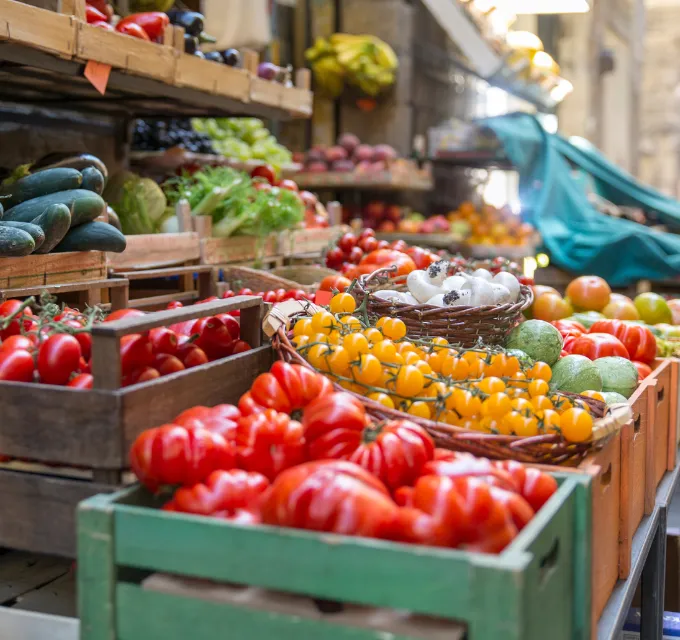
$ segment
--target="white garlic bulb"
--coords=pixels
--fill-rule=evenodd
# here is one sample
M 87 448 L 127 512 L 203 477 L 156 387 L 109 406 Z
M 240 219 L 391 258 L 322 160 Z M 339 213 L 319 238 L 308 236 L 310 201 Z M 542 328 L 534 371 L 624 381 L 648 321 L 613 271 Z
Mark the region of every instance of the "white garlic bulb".
M 448 271 L 450 264 L 447 260 L 441 260 L 431 264 L 427 270 L 428 277 L 431 283 L 437 286 L 441 286 L 444 281 L 447 277 Z
M 420 270 L 416 270 L 409 273 L 407 280 L 407 285 L 410 292 L 421 304 L 440 293 L 444 292 L 439 286 L 432 285 L 426 271 Z
M 517 278 L 512 273 L 502 271 L 495 275 L 492 281 L 493 283 L 502 285 L 507 288 L 511 295 L 511 301 L 515 302 L 518 300 L 520 292 L 520 284 Z
M 394 290 L 379 290 L 373 294 L 376 298 L 387 301 L 401 303 L 402 301 L 403 295 L 401 292 Z
M 442 285 L 445 290 L 450 291 L 462 288 L 466 281 L 464 277 L 459 274 L 454 275 L 445 279 Z
M 472 292 L 471 290 L 460 289 L 462 290 L 453 290 L 445 294 L 443 300 L 446 306 L 471 306 Z
M 495 298 L 495 305 L 502 305 L 507 304 L 513 302 L 512 295 L 508 289 L 503 285 L 491 282 L 491 286 L 493 290 Z
M 466 283 L 461 289 L 471 291 L 470 305 L 474 306 L 486 306 L 495 304 L 495 295 L 491 283 L 484 279 L 473 276 L 466 276 Z
M 471 274 L 473 277 L 480 278 L 490 283 L 493 277 L 493 276 L 487 269 L 479 268 Z

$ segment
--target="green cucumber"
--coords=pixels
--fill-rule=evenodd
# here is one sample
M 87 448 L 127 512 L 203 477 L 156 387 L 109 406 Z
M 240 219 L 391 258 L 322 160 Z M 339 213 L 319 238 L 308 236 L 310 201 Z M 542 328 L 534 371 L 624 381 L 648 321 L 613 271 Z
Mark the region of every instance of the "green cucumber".
M 114 227 L 107 223 L 95 221 L 84 224 L 70 230 L 59 245 L 53 250 L 56 252 L 79 251 L 88 251 L 93 250 L 120 253 L 124 251 L 126 247 L 126 239 L 124 235 Z
M 36 172 L 18 180 L 0 189 L 0 196 L 8 196 L 4 201 L 5 207 L 9 209 L 26 201 L 54 193 L 76 189 L 80 187 L 83 181 L 83 176 L 78 170 L 69 168 L 56 168 Z
M 64 204 L 53 204 L 45 209 L 42 214 L 32 220 L 32 224 L 41 227 L 45 234 L 45 241 L 36 252 L 40 254 L 48 253 L 59 244 L 68 232 L 71 225 L 71 213 L 68 207 Z
M 101 172 L 96 167 L 88 167 L 82 170 L 82 188 L 86 190 L 91 191 L 99 195 L 103 194 L 105 183 L 105 179 Z
M 35 243 L 32 237 L 26 232 L 20 229 L 4 226 L 0 226 L 0 257 L 16 257 L 29 255 L 35 249 Z
M 35 244 L 34 251 L 36 251 L 44 244 L 46 237 L 45 231 L 41 227 L 36 224 L 12 221 L 0 221 L 0 226 L 5 226 L 20 229 L 28 233 L 33 239 Z
M 51 205 L 60 204 L 66 205 L 71 212 L 71 226 L 74 227 L 93 220 L 104 213 L 106 209 L 106 203 L 98 194 L 82 189 L 74 189 L 69 191 L 62 191 L 35 198 L 22 203 L 6 211 L 4 219 L 22 222 L 31 222 L 42 213 Z

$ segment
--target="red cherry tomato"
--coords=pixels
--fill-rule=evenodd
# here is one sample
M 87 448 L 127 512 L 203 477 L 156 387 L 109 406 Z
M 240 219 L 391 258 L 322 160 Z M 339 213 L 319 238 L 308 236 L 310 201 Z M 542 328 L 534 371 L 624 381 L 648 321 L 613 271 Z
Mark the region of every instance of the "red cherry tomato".
M 159 327 L 149 331 L 149 339 L 154 354 L 169 354 L 173 355 L 176 353 L 178 346 L 178 337 L 172 330 L 166 327 Z
M 359 235 L 359 241 L 366 239 L 366 238 L 375 237 L 375 232 L 374 230 L 369 228 L 370 229 L 363 229 Z
M 200 348 L 192 344 L 184 345 L 178 349 L 177 357 L 179 358 L 187 369 L 209 363 L 209 360 L 205 352 Z
M 233 290 L 226 290 L 222 295 L 222 299 L 227 299 L 235 296 L 235 294 Z
M 277 302 L 276 295 L 275 291 L 266 291 L 263 296 L 263 302 L 268 303 L 272 304 Z
M 309 191 L 304 190 L 300 192 L 300 197 L 302 201 L 306 208 L 315 208 L 318 202 L 317 196 L 313 193 Z
M 254 294 L 253 293 L 252 289 L 248 288 L 242 288 L 238 293 L 239 296 L 251 296 Z
M 374 250 L 378 248 L 378 240 L 372 236 L 368 236 L 364 238 L 360 238 L 358 245 L 364 253 L 369 253 Z
M 66 385 L 74 372 L 78 371 L 82 354 L 80 345 L 74 336 L 66 334 L 57 334 L 51 336 L 40 345 L 38 356 L 38 371 L 42 382 L 46 384 L 61 385 Z
M 24 335 L 14 335 L 4 339 L 0 345 L 0 351 L 11 351 L 19 349 L 31 352 L 35 346 L 35 341 Z
M 121 370 L 124 375 L 128 375 L 134 371 L 153 364 L 154 356 L 151 343 L 147 336 L 139 334 L 130 334 L 121 338 Z
M 154 367 L 159 373 L 162 376 L 168 375 L 182 371 L 186 369 L 183 363 L 176 356 L 164 353 L 162 353 L 157 355 L 154 361 Z
M 337 245 L 345 254 L 349 254 L 350 251 L 356 246 L 357 242 L 357 238 L 353 234 L 348 232 L 343 235 L 338 241 Z
M 361 261 L 364 256 L 364 252 L 359 246 L 355 246 L 349 253 L 348 257 L 348 261 L 353 264 L 357 264 Z
M 158 379 L 161 375 L 158 370 L 152 367 L 148 366 L 134 371 L 129 377 L 127 381 L 127 385 L 132 385 L 150 381 L 156 379 Z
M 282 288 L 275 290 L 276 300 L 276 302 L 280 302 L 284 300 L 286 294 L 286 290 Z
M 183 308 L 184 305 L 179 301 L 173 301 L 169 303 L 168 304 L 166 308 L 168 310 Z
M 252 170 L 251 174 L 251 178 L 262 178 L 267 181 L 270 185 L 274 185 L 276 179 L 276 175 L 274 170 L 271 166 L 267 164 L 263 164 L 256 167 Z
M 0 339 L 4 339 L 12 335 L 17 335 L 21 333 L 19 316 L 22 315 L 23 319 L 23 327 L 25 331 L 30 331 L 34 323 L 32 319 L 33 315 L 32 311 L 27 307 L 20 312 L 19 311 L 22 305 L 22 301 L 10 299 L 0 304 L 0 324 L 5 319 L 18 313 L 15 319 L 11 322 L 7 328 L 0 330 Z
M 93 376 L 88 373 L 81 373 L 70 380 L 67 386 L 71 388 L 82 389 L 93 389 Z
M 33 380 L 35 367 L 32 355 L 27 350 L 19 349 L 11 350 L 0 350 L 0 380 L 6 381 L 23 382 L 32 382 Z
M 111 313 L 103 322 L 110 322 L 124 318 L 133 317 L 140 317 L 146 315 L 145 312 L 135 309 L 121 309 Z
M 239 340 L 234 343 L 232 351 L 232 355 L 245 352 L 250 350 L 253 348 L 249 344 L 241 340 Z
M 334 247 L 328 251 L 325 258 L 326 266 L 332 269 L 339 269 L 345 261 L 345 254 L 340 247 Z
M 297 183 L 290 179 L 282 179 L 278 185 L 280 188 L 285 189 L 290 191 L 299 192 L 299 189 Z

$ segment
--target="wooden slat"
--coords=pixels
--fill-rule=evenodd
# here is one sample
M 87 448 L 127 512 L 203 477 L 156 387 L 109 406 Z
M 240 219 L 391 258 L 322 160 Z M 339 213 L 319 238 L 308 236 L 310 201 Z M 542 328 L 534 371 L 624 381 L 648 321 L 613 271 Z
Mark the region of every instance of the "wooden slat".
M 201 264 L 216 265 L 243 262 L 277 255 L 279 251 L 279 242 L 277 236 L 272 236 L 267 239 L 262 247 L 262 240 L 252 236 L 240 236 L 225 238 L 208 238 L 201 240 Z
M 284 87 L 277 82 L 262 79 L 254 76 L 251 80 L 250 91 L 250 99 L 254 102 L 265 104 L 275 107 L 282 107 Z
M 190 262 L 197 262 L 200 258 L 199 234 L 192 232 L 183 233 L 159 234 L 150 234 L 126 236 L 127 244 L 125 251 L 119 254 L 108 254 L 109 266 L 116 271 L 122 271 L 147 268 L 158 268 L 178 264 L 184 264 Z
M 0 554 L 0 604 L 5 604 L 16 599 L 40 586 L 48 583 L 68 573 L 72 565 L 72 561 L 48 556 L 36 556 L 35 554 L 17 551 Z
M 142 270 L 140 271 L 117 271 L 116 275 L 123 278 L 126 278 L 131 281 L 138 280 L 145 280 L 153 278 L 161 278 L 198 273 L 211 273 L 212 267 L 208 265 L 190 265 L 188 266 L 181 266 Z
M 38 296 L 45 291 L 53 295 L 58 295 L 70 292 L 78 292 L 90 289 L 109 289 L 128 288 L 128 280 L 122 279 L 106 279 L 90 281 L 85 281 L 66 284 L 37 286 L 31 287 L 6 289 L 0 292 L 0 297 L 4 298 L 34 296 Z
M 75 522 L 76 507 L 79 502 L 100 493 L 112 492 L 113 487 L 75 480 L 68 480 L 37 474 L 0 470 L 0 513 L 13 514 L 12 518 L 0 518 L 0 545 L 26 551 L 74 557 L 76 549 L 75 540 L 76 527 Z
M 250 100 L 250 76 L 247 71 L 231 67 L 208 60 L 204 60 L 188 54 L 180 54 L 177 60 L 174 82 L 177 86 L 190 87 L 231 98 L 245 103 Z
M 264 346 L 233 356 L 226 360 L 221 360 L 157 379 L 144 384 L 124 389 L 121 393 L 124 431 L 124 441 L 123 446 L 126 451 L 135 439 L 143 430 L 169 422 L 183 411 L 195 405 L 213 406 L 224 403 L 237 403 L 241 395 L 247 391 L 256 377 L 261 373 L 268 370 L 272 364 L 273 352 L 270 346 Z
M 74 54 L 76 46 L 76 33 L 74 20 L 69 16 L 41 9 L 13 0 L 0 0 L 0 40 L 10 39 L 15 42 L 30 45 L 46 51 L 53 52 L 66 57 L 70 57 Z
M 79 640 L 79 621 L 74 618 L 33 613 L 12 609 L 0 608 L 0 640 L 40 640 L 47 638 L 51 640 Z
M 195 291 L 179 292 L 138 298 L 134 298 L 128 302 L 130 307 L 142 310 L 159 311 L 165 309 L 167 305 L 171 302 L 193 303 L 199 299 L 199 294 Z
M 105 278 L 107 274 L 106 261 L 106 254 L 102 252 L 92 251 L 90 252 L 73 252 L 42 255 L 38 254 L 17 258 L 0 258 L 0 289 L 5 289 L 55 284 L 64 284 Z

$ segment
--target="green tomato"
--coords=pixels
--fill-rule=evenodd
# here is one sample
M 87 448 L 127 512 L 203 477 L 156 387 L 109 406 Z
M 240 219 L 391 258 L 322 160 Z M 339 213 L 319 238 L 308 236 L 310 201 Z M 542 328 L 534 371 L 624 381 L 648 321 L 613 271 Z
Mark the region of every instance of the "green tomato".
M 642 321 L 652 325 L 661 323 L 672 324 L 672 313 L 665 299 L 661 296 L 651 292 L 638 295 L 635 299 L 634 303 Z

